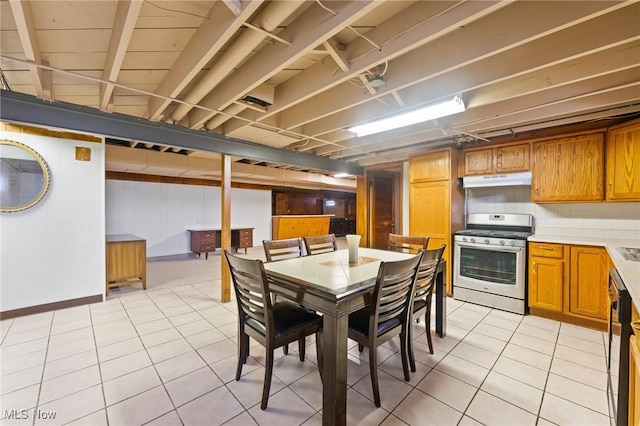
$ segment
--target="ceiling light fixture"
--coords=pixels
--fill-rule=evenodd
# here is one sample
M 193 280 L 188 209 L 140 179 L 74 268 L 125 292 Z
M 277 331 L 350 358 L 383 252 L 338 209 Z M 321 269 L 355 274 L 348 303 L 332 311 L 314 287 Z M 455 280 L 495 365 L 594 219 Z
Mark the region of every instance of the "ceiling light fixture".
M 431 105 L 420 109 L 385 119 L 380 120 L 349 128 L 348 130 L 355 133 L 360 137 L 415 124 L 465 111 L 465 107 L 464 102 L 460 96 L 456 96 L 449 100 Z
M 333 175 L 334 178 L 345 178 L 351 176 L 349 173 L 338 173 Z

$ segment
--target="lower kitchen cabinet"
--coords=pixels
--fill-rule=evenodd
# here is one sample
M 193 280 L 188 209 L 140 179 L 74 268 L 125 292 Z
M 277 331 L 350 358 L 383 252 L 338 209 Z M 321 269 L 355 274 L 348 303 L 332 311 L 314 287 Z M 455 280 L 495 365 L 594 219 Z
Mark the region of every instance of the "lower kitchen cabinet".
M 631 336 L 630 345 L 629 372 L 629 407 L 628 424 L 633 425 L 640 425 L 640 341 L 638 335 Z
M 529 306 L 532 314 L 548 317 L 559 320 L 600 329 L 606 329 L 608 310 L 608 284 L 609 258 L 605 249 L 600 247 L 529 242 Z
M 535 243 L 529 243 L 529 250 L 530 255 L 529 262 L 529 306 L 559 313 L 563 312 L 563 299 L 566 265 L 564 245 L 557 244 Z
M 584 246 L 571 246 L 570 257 L 571 261 L 570 268 L 568 312 L 572 314 L 606 320 L 608 313 L 608 297 L 609 257 L 605 249 L 600 247 Z

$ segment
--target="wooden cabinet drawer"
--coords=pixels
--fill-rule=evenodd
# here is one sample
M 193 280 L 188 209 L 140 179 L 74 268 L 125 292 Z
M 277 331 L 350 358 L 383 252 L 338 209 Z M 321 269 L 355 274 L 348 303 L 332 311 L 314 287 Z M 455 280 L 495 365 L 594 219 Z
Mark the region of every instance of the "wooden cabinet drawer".
M 532 256 L 546 257 L 555 258 L 564 258 L 564 245 L 560 244 L 553 244 L 545 243 L 531 242 L 529 245 L 529 254 Z

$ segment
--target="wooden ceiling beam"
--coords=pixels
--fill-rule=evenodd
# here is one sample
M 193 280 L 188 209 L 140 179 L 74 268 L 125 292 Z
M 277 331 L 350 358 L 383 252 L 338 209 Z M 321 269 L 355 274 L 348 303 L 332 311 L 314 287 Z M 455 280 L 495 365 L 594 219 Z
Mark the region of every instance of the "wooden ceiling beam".
M 206 108 L 214 110 L 222 110 L 232 103 L 282 70 L 336 34 L 346 26 L 351 24 L 376 8 L 381 3 L 373 1 L 357 0 L 330 4 L 337 14 L 333 16 L 326 10 L 316 10 L 322 7 L 316 4 L 311 5 L 304 14 L 298 18 L 278 35 L 284 39 L 289 40 L 294 44 L 290 46 L 275 44 L 266 46 L 250 58 L 220 85 L 208 95 L 203 98 L 200 104 Z M 190 127 L 200 128 L 213 114 L 201 109 L 191 110 L 189 117 Z
M 41 53 L 36 33 L 32 10 L 30 1 L 18 0 L 11 0 L 9 2 L 25 57 L 29 61 L 33 62 L 33 65 L 29 65 L 29 69 L 36 92 L 39 97 L 45 97 L 45 92 L 43 86 L 43 70 L 34 64 L 42 64 Z M 51 94 L 50 86 L 47 93 Z
M 194 35 L 159 85 L 155 92 L 160 96 L 174 98 L 181 92 L 236 33 L 241 26 L 250 18 L 263 2 L 263 0 L 252 1 L 246 0 L 240 2 L 242 7 L 239 15 L 234 15 L 224 3 L 216 1 L 209 14 L 208 19 L 204 20 Z M 153 120 L 158 120 L 171 101 L 158 97 L 151 97 L 148 104 L 149 118 Z
M 481 61 L 487 63 L 489 57 L 498 55 L 505 66 L 489 69 L 493 73 L 507 76 L 525 72 L 532 67 L 537 67 L 560 60 L 566 60 L 582 53 L 628 41 L 638 35 L 633 23 L 637 15 L 612 6 L 610 15 L 601 16 L 602 8 L 608 5 L 600 3 L 590 8 L 579 10 L 565 2 L 552 2 L 547 5 L 554 20 L 543 19 L 527 20 L 527 16 L 533 14 L 532 3 L 515 4 L 465 28 L 427 44 L 389 62 L 387 76 L 394 75 L 378 93 L 379 95 L 411 86 L 427 80 L 433 80 L 462 68 L 467 69 L 463 76 L 470 76 L 468 65 Z M 340 86 L 341 96 L 335 97 L 336 90 L 327 90 L 314 96 L 311 110 L 306 106 L 289 109 L 278 115 L 277 121 L 282 128 L 296 127 L 334 114 L 370 101 L 371 97 L 360 91 L 347 95 Z M 423 104 L 438 99 L 433 89 L 422 93 Z M 306 134 L 313 135 L 323 134 L 322 125 L 306 126 Z M 430 84 L 435 89 L 448 89 L 455 80 L 449 78 L 446 85 Z M 598 40 L 582 37 L 585 32 L 603 34 Z M 599 15 L 595 19 L 583 22 L 587 13 Z M 518 28 L 521 22 L 529 22 L 527 28 Z M 361 117 L 375 118 L 373 114 L 357 114 Z M 563 31 L 553 32 L 561 22 Z M 505 15 L 510 16 L 511 22 L 505 22 Z M 430 62 L 424 58 L 439 58 Z M 476 70 L 486 75 L 488 70 Z M 509 37 L 502 37 L 498 34 L 509 34 Z M 329 132 L 336 128 L 324 128 Z M 438 96 L 448 96 L 446 92 Z M 487 43 L 487 38 L 494 41 Z
M 114 85 L 110 82 L 115 82 L 118 76 L 141 9 L 143 4 L 143 0 L 129 0 L 127 1 L 119 1 L 117 7 L 106 59 L 103 69 L 102 79 L 110 83 L 102 83 L 100 89 L 100 109 L 107 110 L 113 93 Z

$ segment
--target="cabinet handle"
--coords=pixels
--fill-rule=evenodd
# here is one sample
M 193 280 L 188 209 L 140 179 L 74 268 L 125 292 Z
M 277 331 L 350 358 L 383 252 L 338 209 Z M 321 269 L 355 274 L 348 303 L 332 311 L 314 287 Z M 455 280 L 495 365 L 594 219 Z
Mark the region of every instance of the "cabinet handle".
M 613 183 L 609 182 L 609 193 L 612 193 L 612 184 Z
M 538 248 L 544 250 L 548 251 L 552 251 L 553 249 L 554 248 L 543 246 L 538 246 Z
M 536 273 L 536 262 L 533 262 L 532 267 L 532 274 L 535 275 Z

